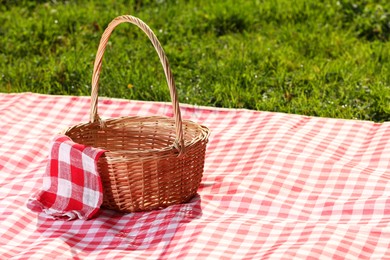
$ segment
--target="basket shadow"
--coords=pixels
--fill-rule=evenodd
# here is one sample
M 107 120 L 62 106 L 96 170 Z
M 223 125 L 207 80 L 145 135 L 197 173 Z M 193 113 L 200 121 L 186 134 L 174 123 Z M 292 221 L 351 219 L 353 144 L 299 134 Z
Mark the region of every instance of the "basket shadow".
M 202 213 L 200 196 L 197 194 L 192 200 L 185 204 L 174 205 L 164 209 L 145 212 L 140 212 L 125 214 L 109 210 L 103 209 L 96 218 L 87 221 L 81 220 L 70 221 L 52 220 L 46 218 L 40 215 L 38 218 L 37 229 L 43 236 L 55 239 L 60 239 L 68 246 L 70 251 L 74 257 L 81 255 L 83 251 L 95 251 L 97 252 L 111 249 L 128 251 L 149 249 L 158 246 L 159 250 L 164 249 L 169 245 L 179 228 L 195 219 L 200 218 Z

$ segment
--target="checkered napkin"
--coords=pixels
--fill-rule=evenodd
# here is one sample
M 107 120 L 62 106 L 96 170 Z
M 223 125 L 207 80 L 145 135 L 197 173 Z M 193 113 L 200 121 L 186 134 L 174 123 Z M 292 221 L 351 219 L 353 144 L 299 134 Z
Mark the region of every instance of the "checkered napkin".
M 64 135 L 58 135 L 53 141 L 49 158 L 43 182 L 42 190 L 30 199 L 27 205 L 31 210 L 38 212 L 43 212 L 55 219 L 65 219 L 70 220 L 78 218 L 81 219 L 91 219 L 98 211 L 102 202 L 103 196 L 101 180 L 97 170 L 97 159 L 105 152 L 103 150 L 78 144 L 74 142 L 68 137 Z

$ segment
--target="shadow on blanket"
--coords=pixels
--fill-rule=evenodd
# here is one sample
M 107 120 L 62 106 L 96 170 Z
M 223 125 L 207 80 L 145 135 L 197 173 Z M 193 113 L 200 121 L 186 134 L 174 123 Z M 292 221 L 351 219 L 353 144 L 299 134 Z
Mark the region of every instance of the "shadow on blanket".
M 111 210 L 102 209 L 96 218 L 87 221 L 79 220 L 70 221 L 54 220 L 47 218 L 42 214 L 39 215 L 37 231 L 50 238 L 59 238 L 69 245 L 75 258 L 82 251 L 100 251 L 112 248 L 123 250 L 145 250 L 157 246 L 165 248 L 171 241 L 178 229 L 183 225 L 201 217 L 202 213 L 200 196 L 196 195 L 191 201 L 185 204 L 178 205 L 174 205 L 164 209 L 147 212 L 141 212 L 126 214 L 119 213 Z

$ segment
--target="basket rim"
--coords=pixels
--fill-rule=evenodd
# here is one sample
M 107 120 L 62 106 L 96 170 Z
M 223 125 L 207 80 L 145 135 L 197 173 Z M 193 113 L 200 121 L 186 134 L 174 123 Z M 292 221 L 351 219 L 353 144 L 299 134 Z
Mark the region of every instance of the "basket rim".
M 93 125 L 102 129 L 109 123 L 120 124 L 121 121 L 126 120 L 134 120 L 134 123 L 141 122 L 152 122 L 164 121 L 173 122 L 171 127 L 175 129 L 174 118 L 163 116 L 123 116 L 119 117 L 113 117 L 93 122 L 85 122 L 74 125 L 67 128 L 61 131 L 60 133 L 68 136 L 72 141 L 76 142 L 73 138 L 68 135 L 69 132 L 76 131 L 85 127 Z M 145 149 L 109 150 L 105 152 L 106 156 L 131 156 L 137 156 L 141 157 L 156 156 L 162 154 L 167 154 L 175 153 L 179 154 L 179 150 L 175 147 L 175 143 L 161 148 Z M 185 134 L 183 135 L 184 143 L 184 148 L 185 150 L 189 148 L 199 142 L 207 143 L 211 132 L 209 128 L 205 126 L 188 119 L 182 120 L 183 125 L 185 125 L 184 129 L 188 130 L 190 128 L 198 130 L 199 134 L 190 140 L 186 139 Z M 99 147 L 104 149 L 104 147 Z

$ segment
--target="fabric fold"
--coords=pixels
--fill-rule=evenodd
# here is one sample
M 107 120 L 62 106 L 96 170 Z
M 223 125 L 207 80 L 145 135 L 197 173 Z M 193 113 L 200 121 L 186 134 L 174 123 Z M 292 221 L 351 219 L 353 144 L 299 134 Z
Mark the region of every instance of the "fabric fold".
M 68 136 L 62 135 L 58 135 L 53 140 L 41 190 L 31 197 L 27 203 L 27 207 L 36 212 L 42 212 L 52 218 L 69 220 L 78 219 L 90 219 L 98 212 L 103 200 L 103 192 L 101 180 L 97 170 L 97 160 L 104 154 L 105 150 L 84 145 L 73 142 Z

